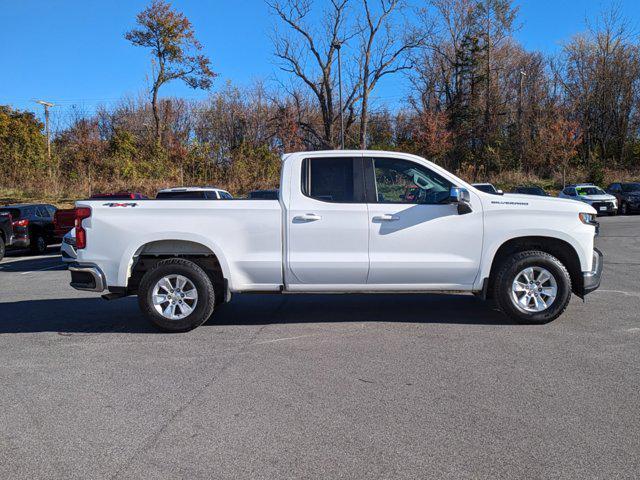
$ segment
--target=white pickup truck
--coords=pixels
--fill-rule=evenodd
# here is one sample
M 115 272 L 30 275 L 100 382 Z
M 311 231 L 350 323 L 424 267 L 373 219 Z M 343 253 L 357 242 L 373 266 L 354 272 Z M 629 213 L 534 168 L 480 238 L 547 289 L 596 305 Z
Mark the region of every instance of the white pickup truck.
M 496 195 L 482 192 L 438 166 L 415 155 L 377 151 L 328 151 L 284 154 L 278 200 L 229 200 L 216 202 L 192 200 L 79 201 L 76 206 L 76 237 L 77 261 L 69 266 L 73 288 L 98 292 L 108 290 L 107 299 L 137 294 L 142 312 L 159 328 L 168 331 L 185 331 L 203 324 L 212 314 L 216 305 L 231 299 L 231 293 L 291 293 L 466 292 L 493 299 L 504 313 L 518 322 L 545 323 L 557 318 L 566 308 L 572 292 L 581 297 L 599 286 L 603 262 L 601 253 L 593 246 L 598 227 L 593 207 L 573 200 L 523 195 Z

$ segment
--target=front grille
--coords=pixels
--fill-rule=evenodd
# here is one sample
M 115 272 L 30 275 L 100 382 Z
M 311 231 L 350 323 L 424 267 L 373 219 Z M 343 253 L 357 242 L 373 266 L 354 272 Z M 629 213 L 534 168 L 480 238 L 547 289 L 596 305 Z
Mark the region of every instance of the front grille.
M 591 205 L 597 210 L 601 209 L 600 208 L 600 207 L 604 207 L 609 210 L 614 208 L 612 202 L 604 201 L 600 202 L 593 202 Z

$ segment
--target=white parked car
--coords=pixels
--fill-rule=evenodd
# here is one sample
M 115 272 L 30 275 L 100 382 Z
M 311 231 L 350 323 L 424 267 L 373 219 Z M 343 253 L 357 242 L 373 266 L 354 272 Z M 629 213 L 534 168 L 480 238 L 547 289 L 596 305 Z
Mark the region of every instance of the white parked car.
M 70 263 L 76 261 L 77 258 L 75 232 L 75 228 L 73 228 L 64 235 L 62 240 L 61 247 L 61 253 L 62 261 L 66 263 Z
M 77 262 L 69 266 L 72 288 L 100 292 L 108 290 L 107 299 L 137 294 L 141 310 L 159 329 L 183 332 L 202 324 L 212 315 L 215 306 L 230 299 L 232 293 L 270 292 L 281 294 L 293 293 L 462 292 L 494 299 L 501 310 L 517 322 L 546 323 L 558 317 L 566 309 L 572 292 L 582 297 L 599 286 L 603 262 L 602 255 L 594 246 L 596 211 L 587 204 L 550 197 L 505 194 L 501 196 L 484 193 L 444 169 L 420 157 L 403 153 L 359 150 L 292 153 L 284 156 L 278 200 L 191 201 L 141 200 L 126 202 L 79 201 L 76 205 L 76 236 Z
M 200 200 L 198 199 L 214 200 L 233 199 L 233 196 L 228 192 L 224 190 L 212 187 L 178 187 L 174 188 L 163 189 L 158 192 L 155 199 L 187 200 Z
M 588 204 L 595 208 L 598 214 L 616 214 L 618 206 L 616 197 L 607 193 L 600 188 L 592 184 L 576 184 L 567 186 L 559 193 L 558 197 L 580 201 Z
M 496 195 L 502 195 L 504 192 L 501 190 L 496 188 L 493 184 L 489 183 L 473 183 L 472 186 L 473 186 L 477 189 L 486 193 L 488 193 Z

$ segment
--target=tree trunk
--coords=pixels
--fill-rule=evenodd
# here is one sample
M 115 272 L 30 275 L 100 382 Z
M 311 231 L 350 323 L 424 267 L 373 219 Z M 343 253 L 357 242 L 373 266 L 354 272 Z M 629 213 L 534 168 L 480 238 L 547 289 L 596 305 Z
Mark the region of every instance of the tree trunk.
M 158 111 L 158 107 L 157 103 L 159 86 L 154 86 L 152 92 L 152 101 L 151 101 L 154 120 L 155 132 L 156 141 L 158 146 L 161 145 L 161 138 L 160 119 Z

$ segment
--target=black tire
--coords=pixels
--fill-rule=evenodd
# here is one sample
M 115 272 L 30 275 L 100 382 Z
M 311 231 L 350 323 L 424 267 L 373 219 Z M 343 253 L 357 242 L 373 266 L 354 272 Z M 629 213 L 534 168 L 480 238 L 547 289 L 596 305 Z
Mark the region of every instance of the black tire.
M 5 241 L 1 234 L 0 237 L 0 260 L 1 262 L 4 257 L 6 252 Z
M 620 206 L 619 211 L 620 215 L 627 215 L 628 213 L 628 208 L 626 203 L 624 202 L 622 202 Z
M 543 324 L 551 322 L 563 313 L 567 307 L 571 296 L 571 279 L 566 267 L 555 257 L 545 252 L 539 251 L 523 251 L 511 255 L 505 259 L 498 269 L 493 285 L 494 299 L 499 309 L 510 318 L 519 323 L 528 324 Z M 518 274 L 528 267 L 538 267 L 546 269 L 554 277 L 557 287 L 557 293 L 551 305 L 544 310 L 537 312 L 525 311 L 517 305 L 512 293 L 512 286 Z
M 201 325 L 207 321 L 213 312 L 215 304 L 215 293 L 213 285 L 209 277 L 201 267 L 194 263 L 185 259 L 173 258 L 159 262 L 144 274 L 138 289 L 138 301 L 140 308 L 146 317 L 159 329 L 166 332 L 183 332 L 191 330 Z M 156 310 L 152 300 L 153 290 L 157 282 L 166 276 L 171 274 L 184 276 L 193 283 L 198 295 L 194 310 L 187 316 L 181 319 L 172 320 L 164 316 Z
M 47 243 L 45 237 L 39 234 L 32 237 L 30 246 L 33 253 L 41 255 L 47 252 Z

